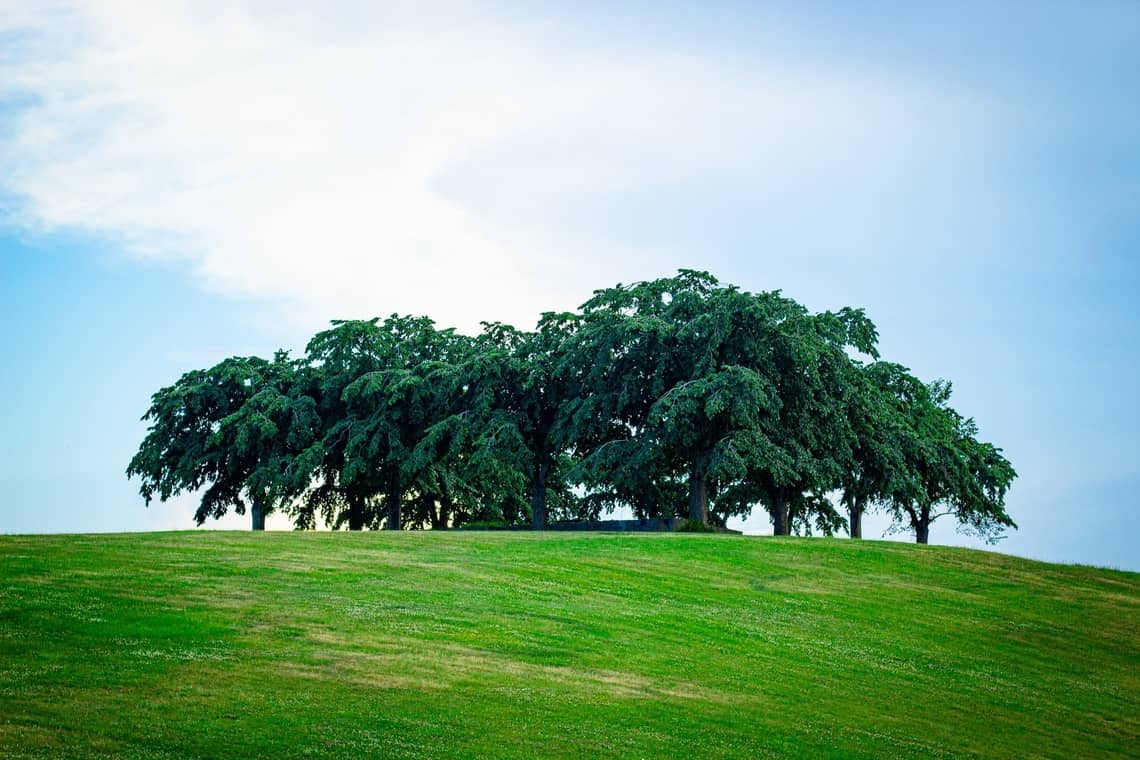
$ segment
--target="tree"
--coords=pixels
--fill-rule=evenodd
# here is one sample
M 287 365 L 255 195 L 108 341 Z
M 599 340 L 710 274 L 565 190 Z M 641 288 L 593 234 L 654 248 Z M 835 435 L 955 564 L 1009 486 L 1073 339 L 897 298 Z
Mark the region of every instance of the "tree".
M 640 513 L 661 508 L 651 497 L 668 491 L 680 473 L 686 473 L 690 518 L 704 522 L 708 519 L 708 480 L 714 432 L 707 425 L 687 426 L 681 418 L 697 416 L 704 407 L 697 398 L 701 392 L 712 390 L 704 378 L 719 368 L 719 344 L 710 326 L 691 328 L 689 323 L 706 315 L 719 283 L 708 273 L 684 270 L 678 276 L 599 290 L 582 307 L 582 324 L 564 358 L 583 381 L 584 392 L 575 412 L 583 458 L 578 474 L 602 502 L 626 501 Z
M 583 306 L 584 320 L 578 354 L 587 369 L 588 384 L 595 401 L 585 403 L 589 416 L 610 421 L 608 438 L 587 455 L 584 467 L 597 480 L 609 479 L 619 492 L 644 479 L 647 468 L 656 468 L 658 483 L 682 476 L 687 483 L 689 518 L 708 521 L 710 500 L 715 500 L 719 522 L 731 514 L 746 514 L 758 501 L 770 509 L 777 534 L 788 534 L 794 524 L 830 531 L 835 524 L 834 510 L 825 499 L 810 498 L 835 486 L 849 456 L 852 434 L 843 409 L 851 365 L 848 348 L 875 356 L 875 327 L 859 309 L 811 315 L 803 306 L 777 292 L 751 293 L 721 285 L 707 273 L 682 270 L 677 277 L 601 290 Z
M 575 499 L 565 478 L 569 463 L 566 455 L 574 437 L 573 412 L 579 395 L 576 377 L 562 360 L 569 342 L 579 326 L 579 317 L 566 313 L 545 313 L 534 332 L 525 332 L 500 323 L 486 323 L 462 372 L 467 399 L 461 422 L 474 446 L 470 463 L 477 466 L 483 483 L 500 483 L 504 488 L 504 518 L 517 518 L 517 473 L 524 473 L 531 525 L 537 530 L 546 527 L 551 499 L 560 514 L 572 508 Z
M 839 487 L 852 459 L 855 434 L 846 414 L 854 365 L 849 350 L 877 358 L 877 331 L 862 310 L 845 308 L 838 312 L 811 313 L 791 299 L 781 299 L 763 313 L 756 326 L 766 335 L 764 363 L 779 402 L 766 428 L 773 448 L 751 461 L 748 474 L 727 495 L 738 506 L 759 502 L 770 512 L 776 536 L 817 530 L 829 535 L 844 523 L 826 494 Z
M 403 317 L 392 315 L 381 326 L 384 337 L 384 354 L 381 366 L 360 375 L 346 386 L 342 395 L 346 415 L 340 424 L 345 436 L 342 482 L 349 487 L 361 482 L 368 487 L 382 486 L 385 502 L 384 526 L 394 531 L 404 527 L 403 503 L 417 465 L 412 453 L 430 428 L 448 416 L 449 404 L 447 389 L 453 385 L 454 365 L 462 351 L 463 341 L 450 329 L 436 331 L 433 321 L 425 317 Z
M 474 520 L 515 522 L 525 514 L 527 501 L 525 494 L 528 457 L 516 437 L 509 418 L 500 406 L 502 390 L 515 387 L 503 372 L 512 357 L 518 333 L 505 325 L 486 325 L 483 334 L 474 338 L 457 335 L 447 360 L 448 371 L 436 373 L 431 386 L 436 402 L 430 417 L 438 421 L 428 426 L 411 453 L 404 471 L 416 494 L 413 503 L 417 511 L 414 523 L 445 527 Z
M 614 498 L 629 498 L 639 512 L 647 507 L 638 503 L 638 493 L 665 494 L 683 481 L 687 495 L 687 516 L 694 521 L 709 522 L 712 501 L 721 507 L 713 521 L 723 523 L 735 496 L 742 496 L 741 482 L 759 468 L 777 468 L 783 455 L 775 439 L 781 432 L 773 425 L 782 404 L 770 365 L 779 314 L 803 308 L 774 292 L 754 294 L 721 284 L 708 273 L 682 270 L 679 276 L 601 290 L 583 306 L 584 323 L 577 353 L 585 367 L 593 402 L 584 404 L 588 417 L 610 422 L 601 440 L 586 457 L 583 468 L 594 484 L 608 482 Z M 735 512 L 750 509 L 750 502 L 734 504 Z
M 146 437 L 127 468 L 127 476 L 141 478 L 140 492 L 148 505 L 156 494 L 162 502 L 182 492 L 204 491 L 194 519 L 200 526 L 208 517 L 222 518 L 232 506 L 238 514 L 245 514 L 248 502 L 254 530 L 264 529 L 264 516 L 277 509 L 285 497 L 284 485 L 290 474 L 293 450 L 307 443 L 318 425 L 315 410 L 309 403 L 294 403 L 290 393 L 295 382 L 296 368 L 285 352 L 277 352 L 272 362 L 256 357 L 231 357 L 208 369 L 187 372 L 176 383 L 155 393 L 143 420 L 151 423 Z
M 861 523 L 863 514 L 874 505 L 885 502 L 905 476 L 905 464 L 900 450 L 906 423 L 906 410 L 926 388 L 901 365 L 880 361 L 869 365 L 853 364 L 846 416 L 851 424 L 854 435 L 851 460 L 841 478 L 842 502 L 848 513 L 848 531 L 852 538 L 862 538 Z
M 296 454 L 291 505 L 295 525 L 300 528 L 314 528 L 319 515 L 329 527 L 361 530 L 367 525 L 377 525 L 380 519 L 376 506 L 377 496 L 383 492 L 384 485 L 374 473 L 356 472 L 354 478 L 346 478 L 348 441 L 355 422 L 349 417 L 344 395 L 348 386 L 364 375 L 385 368 L 390 360 L 392 338 L 376 319 L 334 321 L 330 329 L 317 333 L 308 344 L 295 395 L 312 399 L 319 418 L 319 434 Z
M 952 388 L 950 383 L 939 380 L 922 387 L 908 407 L 908 426 L 903 437 L 901 451 L 906 470 L 905 475 L 893 489 L 889 503 L 895 529 L 905 525 L 914 531 L 917 543 L 928 544 L 930 525 L 943 516 L 954 516 L 961 529 L 992 544 L 1000 539 L 1005 529 L 1017 526 L 1004 510 L 1004 498 L 1017 473 L 994 445 L 976 440 L 977 426 L 972 419 L 964 418 L 949 405 Z
M 285 352 L 278 352 L 259 388 L 236 412 L 221 420 L 218 427 L 219 448 L 229 451 L 235 460 L 250 463 L 250 470 L 245 479 L 245 492 L 249 494 L 255 529 L 264 529 L 264 513 L 260 507 L 268 505 L 275 510 L 287 507 L 297 491 L 297 481 L 305 476 L 303 471 L 298 471 L 296 453 L 313 442 L 321 430 L 315 403 L 311 397 L 297 393 L 299 376 L 296 363 L 289 360 Z

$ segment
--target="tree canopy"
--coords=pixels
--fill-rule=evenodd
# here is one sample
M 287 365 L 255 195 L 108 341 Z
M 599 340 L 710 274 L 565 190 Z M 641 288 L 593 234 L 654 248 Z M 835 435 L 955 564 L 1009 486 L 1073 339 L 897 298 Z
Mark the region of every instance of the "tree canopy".
M 620 506 L 642 517 L 674 517 L 719 525 L 760 508 L 769 514 L 776 534 L 846 531 L 859 538 L 863 514 L 878 509 L 925 543 L 934 520 L 951 515 L 962 530 L 992 541 L 1014 526 L 1003 504 L 1016 473 L 997 447 L 979 440 L 977 425 L 951 408 L 948 381 L 922 382 L 899 364 L 879 360 L 876 327 L 860 308 L 814 313 L 778 291 L 749 293 L 700 271 L 680 270 L 676 276 L 597 290 L 576 312 L 544 314 L 533 332 L 491 322 L 475 337 L 438 327 L 426 316 L 338 321 L 312 338 L 302 357 L 232 357 L 207 370 L 194 370 L 155 394 L 145 417 L 149 430 L 127 471 L 148 503 L 184 492 L 201 493 L 196 521 L 251 509 L 255 529 L 274 511 L 289 515 L 297 528 L 446 528 L 480 520 L 543 528 L 550 519 L 594 518 Z
M 207 518 L 223 516 L 231 508 L 243 515 L 249 507 L 255 528 L 263 526 L 264 518 L 288 497 L 287 483 L 296 476 L 297 462 L 292 454 L 311 440 L 319 425 L 312 400 L 296 394 L 296 364 L 283 352 L 278 352 L 271 362 L 257 357 L 231 357 L 208 369 L 187 372 L 176 383 L 155 393 L 143 420 L 151 422 L 148 433 L 127 469 L 128 476 L 141 478 L 140 492 L 148 504 L 157 495 L 162 502 L 182 492 L 202 492 L 195 519 L 200 526 Z

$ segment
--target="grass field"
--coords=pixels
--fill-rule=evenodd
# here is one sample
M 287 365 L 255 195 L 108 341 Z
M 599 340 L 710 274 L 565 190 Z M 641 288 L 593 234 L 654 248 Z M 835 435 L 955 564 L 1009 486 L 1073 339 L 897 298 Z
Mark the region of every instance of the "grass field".
M 190 533 L 0 538 L 0 757 L 361 757 L 776 757 L 1136 757 L 1140 750 L 1140 574 L 1032 562 L 991 553 L 890 543 L 681 534 L 329 533 Z

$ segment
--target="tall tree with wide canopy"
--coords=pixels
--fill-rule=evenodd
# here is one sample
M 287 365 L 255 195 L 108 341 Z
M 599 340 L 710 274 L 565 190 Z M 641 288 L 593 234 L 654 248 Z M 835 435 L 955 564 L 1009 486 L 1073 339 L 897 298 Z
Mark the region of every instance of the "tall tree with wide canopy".
M 593 425 L 583 442 L 580 473 L 592 492 L 590 497 L 610 506 L 625 502 L 639 514 L 685 514 L 698 522 L 708 522 L 709 482 L 743 448 L 758 441 L 748 440 L 757 430 L 757 413 L 770 402 L 762 376 L 745 367 L 724 364 L 725 347 L 734 339 L 730 315 L 749 295 L 723 287 L 708 273 L 684 270 L 674 277 L 599 290 L 583 307 L 583 326 L 567 359 L 579 365 L 587 390 L 576 415 Z M 688 503 L 686 512 L 673 498 L 682 483 Z
M 127 468 L 128 476 L 141 478 L 140 492 L 148 504 L 156 494 L 162 502 L 180 493 L 203 491 L 195 519 L 200 526 L 209 517 L 222 518 L 232 506 L 238 514 L 245 514 L 248 502 L 254 530 L 263 529 L 265 516 L 281 506 L 288 497 L 290 479 L 295 475 L 293 454 L 315 436 L 319 427 L 315 407 L 292 396 L 297 377 L 296 364 L 280 351 L 271 362 L 257 357 L 231 357 L 208 369 L 185 373 L 175 384 L 157 391 L 143 420 L 151 421 L 147 435 Z
M 692 418 L 701 416 L 705 406 L 700 396 L 714 392 L 707 377 L 721 368 L 718 335 L 705 318 L 712 309 L 710 302 L 719 284 L 709 273 L 683 270 L 678 276 L 599 290 L 582 307 L 582 324 L 564 358 L 583 379 L 584 392 L 574 413 L 580 430 L 590 432 L 580 440 L 584 457 L 578 471 L 587 485 L 611 502 L 626 500 L 638 513 L 661 508 L 651 500 L 679 477 L 687 478 L 688 514 L 694 521 L 708 521 L 708 479 L 716 431 Z M 713 416 L 729 413 L 741 405 L 727 409 L 713 404 Z
M 483 334 L 472 338 L 456 334 L 444 369 L 435 373 L 432 384 L 436 402 L 429 418 L 439 420 L 428 426 L 408 457 L 405 473 L 415 494 L 413 499 L 414 523 L 442 527 L 460 525 L 471 520 L 516 522 L 526 514 L 527 465 L 530 460 L 515 431 L 502 395 L 517 387 L 509 369 L 521 333 L 503 325 L 486 325 Z
M 320 434 L 297 453 L 294 468 L 296 475 L 292 482 L 294 497 L 291 502 L 292 515 L 297 528 L 315 528 L 319 516 L 329 527 L 359 530 L 380 521 L 376 500 L 384 493 L 384 485 L 375 473 L 355 472 L 356 477 L 346 478 L 348 441 L 355 421 L 349 417 L 344 395 L 348 386 L 364 375 L 385 368 L 391 357 L 391 336 L 375 318 L 368 320 L 336 320 L 330 329 L 317 333 L 307 345 L 305 362 L 295 392 L 297 396 L 312 399 L 320 419 Z
M 841 411 L 850 364 L 848 347 L 874 355 L 875 328 L 859 310 L 814 315 L 777 292 L 749 293 L 719 283 L 708 273 L 683 270 L 675 277 L 600 290 L 583 306 L 584 322 L 575 354 L 585 367 L 591 398 L 582 406 L 588 416 L 611 421 L 609 438 L 587 455 L 583 468 L 618 488 L 645 480 L 645 470 L 653 465 L 688 483 L 688 517 L 706 523 L 711 493 L 717 493 L 718 521 L 733 513 L 747 513 L 758 500 L 770 508 L 777 533 L 788 533 L 797 506 L 803 518 L 826 501 L 806 498 L 810 491 L 822 492 L 838 479 L 852 436 Z
M 905 477 L 894 487 L 888 504 L 896 529 L 905 526 L 914 531 L 917 543 L 928 543 L 931 524 L 941 517 L 952 516 L 959 522 L 959 529 L 993 543 L 1000 539 L 1006 528 L 1017 527 L 1004 508 L 1005 495 L 1016 476 L 1015 470 L 997 447 L 977 440 L 977 424 L 971 419 L 963 417 L 949 405 L 952 389 L 950 382 L 938 380 L 926 385 L 907 406 L 908 424 L 900 448 L 905 464 Z
M 465 341 L 452 330 L 437 330 L 431 319 L 424 317 L 405 317 L 393 315 L 380 326 L 384 339 L 384 356 L 381 366 L 360 375 L 346 386 L 342 395 L 346 415 L 339 425 L 344 435 L 344 463 L 341 475 L 344 484 L 350 488 L 358 482 L 381 487 L 385 502 L 384 526 L 394 531 L 404 527 L 403 502 L 410 487 L 417 463 L 411 454 L 430 429 L 453 412 L 449 389 L 454 387 L 455 364 L 461 360 Z
M 862 538 L 862 518 L 868 509 L 887 500 L 907 475 L 901 449 L 906 426 L 907 408 L 926 392 L 924 384 L 900 365 L 879 360 L 868 365 L 857 364 L 853 366 L 848 397 L 847 416 L 854 434 L 852 456 L 842 477 L 842 502 L 847 511 L 849 535 L 853 538 Z
M 554 312 L 543 314 L 535 331 L 528 333 L 500 323 L 486 323 L 462 371 L 466 400 L 461 416 L 447 421 L 448 428 L 464 427 L 474 447 L 470 463 L 477 466 L 485 482 L 502 484 L 503 517 L 512 521 L 517 517 L 517 477 L 520 472 L 528 495 L 531 526 L 541 530 L 547 523 L 552 498 L 559 514 L 571 510 L 575 499 L 566 480 L 567 452 L 574 438 L 573 413 L 579 398 L 578 380 L 561 360 L 580 323 L 578 315 Z
M 768 456 L 751 459 L 747 475 L 731 487 L 725 497 L 743 511 L 757 501 L 769 511 L 775 535 L 787 535 L 796 530 L 810 533 L 813 527 L 829 535 L 844 523 L 826 494 L 839 487 L 852 459 L 855 434 L 846 413 L 852 388 L 852 374 L 856 368 L 848 352 L 853 351 L 876 358 L 877 331 L 862 310 L 845 308 L 837 312 L 812 313 L 790 299 L 784 299 L 769 311 L 757 329 L 764 329 L 767 340 L 763 364 L 779 400 L 767 427 L 769 440 L 775 445 Z

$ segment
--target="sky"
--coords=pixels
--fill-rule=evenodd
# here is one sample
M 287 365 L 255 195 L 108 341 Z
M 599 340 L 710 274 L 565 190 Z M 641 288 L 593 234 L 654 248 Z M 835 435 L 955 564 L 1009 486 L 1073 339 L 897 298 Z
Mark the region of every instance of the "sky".
M 997 548 L 1021 556 L 1140 570 L 1140 397 L 1140 4 L 1133 2 L 931 3 L 674 3 L 74 2 L 0 1 L 0 533 L 192 529 L 193 496 L 145 507 L 123 470 L 147 430 L 140 419 L 154 390 L 229 356 L 299 349 L 330 320 L 415 312 L 470 332 L 484 319 L 532 327 L 540 311 L 576 308 L 597 288 L 700 268 L 751 291 L 778 289 L 815 310 L 863 307 L 879 327 L 881 354 L 927 379 L 951 379 L 956 409 L 978 421 L 981 436 L 1002 448 L 1019 473 L 1006 504 L 1018 526 Z M 932 542 L 981 546 L 943 520 L 932 530 Z M 771 532 L 760 511 L 737 528 Z M 207 527 L 245 527 L 248 519 L 232 517 Z M 876 537 L 887 525 L 871 518 L 863 535 Z

